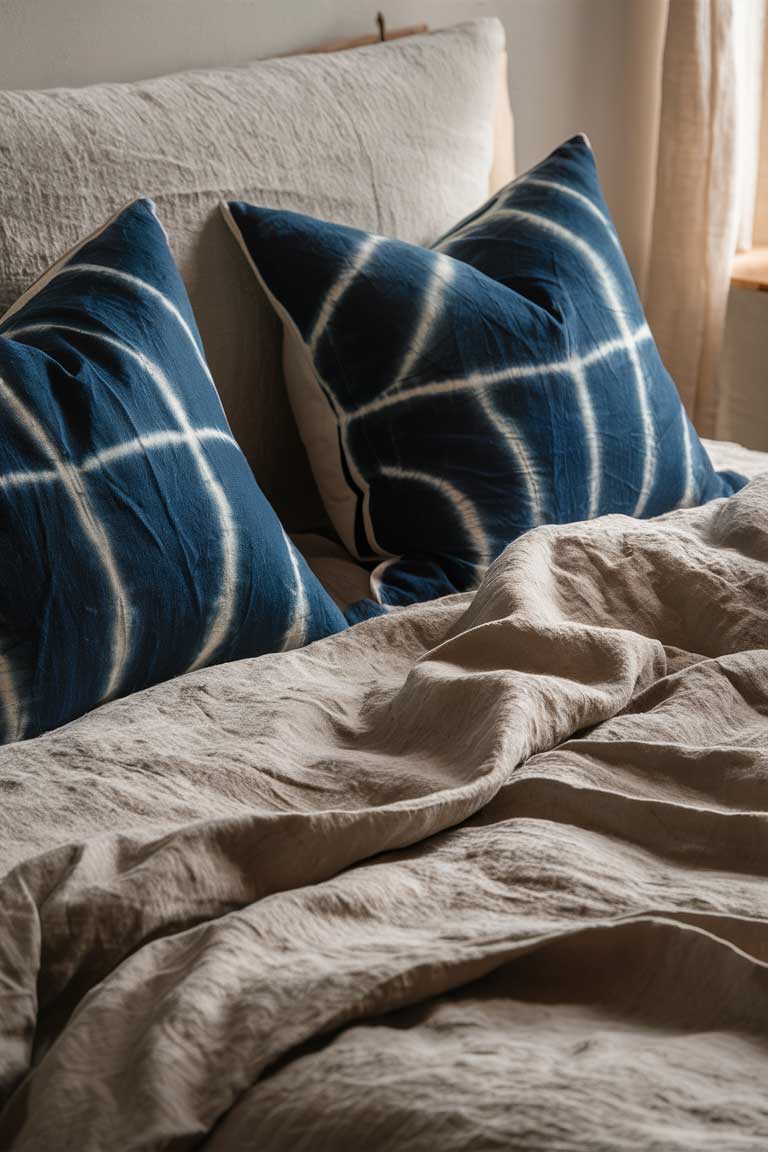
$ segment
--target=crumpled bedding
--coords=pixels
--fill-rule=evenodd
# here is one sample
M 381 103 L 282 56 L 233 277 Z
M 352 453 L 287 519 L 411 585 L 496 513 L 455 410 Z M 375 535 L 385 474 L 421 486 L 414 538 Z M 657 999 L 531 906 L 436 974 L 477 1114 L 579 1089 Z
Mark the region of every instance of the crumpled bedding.
M 739 473 L 751 479 L 768 472 L 768 452 L 755 451 L 735 442 L 701 439 L 715 470 L 731 470 Z
M 768 1053 L 768 596 L 768 476 L 727 500 L 644 523 L 619 517 L 533 531 L 513 544 L 491 568 L 478 592 L 393 614 L 296 652 L 206 669 L 104 707 L 57 732 L 0 750 L 0 1148 L 26 1150 L 90 1149 L 429 1150 L 764 1149 L 768 1144 L 765 1070 Z

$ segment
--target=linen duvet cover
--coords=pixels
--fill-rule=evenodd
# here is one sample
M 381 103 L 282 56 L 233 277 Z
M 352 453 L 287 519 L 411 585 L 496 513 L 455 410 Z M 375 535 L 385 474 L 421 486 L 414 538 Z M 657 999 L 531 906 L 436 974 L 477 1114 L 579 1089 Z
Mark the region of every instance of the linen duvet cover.
M 544 1149 L 765 1149 L 768 1139 L 765 1069 L 768 1055 L 768 655 L 768 476 L 730 498 L 647 522 L 617 517 L 535 530 L 515 542 L 491 568 L 478 591 L 391 614 L 300 650 L 201 670 L 99 709 L 57 732 L 0 750 L 0 1147 L 17 1150 L 112 1149 L 300 1150 Z

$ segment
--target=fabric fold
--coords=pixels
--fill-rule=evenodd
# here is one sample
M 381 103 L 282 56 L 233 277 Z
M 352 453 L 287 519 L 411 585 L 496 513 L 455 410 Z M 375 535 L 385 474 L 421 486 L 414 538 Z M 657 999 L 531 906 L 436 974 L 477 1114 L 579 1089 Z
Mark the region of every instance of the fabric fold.
M 763 557 L 768 528 L 767 478 L 722 501 L 646 523 L 622 517 L 535 531 L 513 544 L 492 567 L 478 592 L 376 619 L 302 650 L 204 670 L 113 703 L 58 732 L 0 752 L 2 852 L 7 874 L 0 884 L 0 983 L 5 1110 L 0 1115 L 0 1144 L 13 1150 L 193 1148 L 353 1148 L 425 1150 L 444 1129 L 435 1088 L 423 1079 L 432 1054 L 442 1062 L 442 1100 L 461 1101 L 455 1147 L 482 1147 L 487 1123 L 505 1148 L 548 1149 L 580 1115 L 584 1148 L 653 1147 L 664 1091 L 674 1094 L 669 1148 L 699 1147 L 713 1115 L 728 1113 L 718 1133 L 729 1148 L 758 1148 L 768 1124 L 755 1066 L 765 1044 L 768 899 L 765 848 L 768 688 L 768 578 Z M 471 1104 L 473 1072 L 462 1058 L 460 1036 L 473 1028 L 508 1059 L 488 1066 L 496 1112 Z M 567 1037 L 597 1053 L 581 1070 L 580 1098 L 542 1071 Z M 381 1059 L 387 1071 L 378 1097 L 366 1083 Z M 524 1084 L 539 1102 L 521 1128 Z M 507 1026 L 499 1032 L 486 1008 L 491 993 Z M 735 1084 L 742 1084 L 742 1112 L 726 1112 Z M 446 1018 L 445 1052 L 429 1022 Z M 399 1047 L 380 1040 L 391 1027 L 404 1032 Z M 385 1085 L 415 1085 L 396 1102 Z M 604 1143 L 585 1142 L 601 1121 Z M 519 1031 L 528 1012 L 542 1027 Z

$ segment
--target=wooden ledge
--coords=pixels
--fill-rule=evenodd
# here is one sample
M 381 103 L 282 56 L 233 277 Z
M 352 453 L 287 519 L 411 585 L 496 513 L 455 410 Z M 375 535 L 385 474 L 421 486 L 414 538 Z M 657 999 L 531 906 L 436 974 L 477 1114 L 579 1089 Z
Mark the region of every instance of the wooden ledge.
M 354 48 L 370 46 L 378 43 L 387 42 L 415 35 L 429 33 L 429 27 L 425 23 L 411 26 L 396 28 L 391 30 L 382 28 L 381 33 L 337 41 L 304 49 L 299 54 L 326 54 L 349 50 Z
M 733 264 L 731 282 L 732 286 L 768 292 L 768 246 L 758 246 L 747 252 L 737 254 Z

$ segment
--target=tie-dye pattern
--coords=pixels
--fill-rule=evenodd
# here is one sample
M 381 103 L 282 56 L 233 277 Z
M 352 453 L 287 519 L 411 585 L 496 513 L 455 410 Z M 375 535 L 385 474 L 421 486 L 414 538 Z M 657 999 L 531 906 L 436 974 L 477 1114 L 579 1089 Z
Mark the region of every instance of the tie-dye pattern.
M 520 534 L 539 524 L 577 521 L 613 512 L 646 518 L 729 494 L 745 482 L 733 473 L 716 474 L 683 409 L 675 386 L 660 359 L 601 193 L 594 158 L 587 139 L 579 135 L 499 193 L 427 250 L 293 214 L 233 203 L 228 208 L 256 270 L 284 319 L 286 342 L 302 341 L 313 371 L 288 383 L 291 400 L 327 507 L 349 551 L 377 568 L 369 602 L 355 605 L 347 615 L 354 620 L 388 607 L 474 586 L 489 562 Z M 333 417 L 320 437 L 311 400 L 320 390 Z
M 0 325 L 0 741 L 36 735 L 71 719 L 99 703 L 204 665 L 296 646 L 344 628 L 343 617 L 290 544 L 232 436 L 210 375 L 186 293 L 151 202 L 138 200 L 58 266 Z

